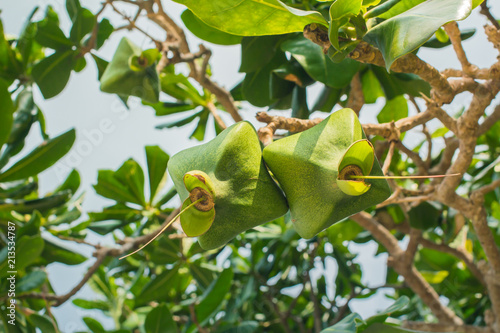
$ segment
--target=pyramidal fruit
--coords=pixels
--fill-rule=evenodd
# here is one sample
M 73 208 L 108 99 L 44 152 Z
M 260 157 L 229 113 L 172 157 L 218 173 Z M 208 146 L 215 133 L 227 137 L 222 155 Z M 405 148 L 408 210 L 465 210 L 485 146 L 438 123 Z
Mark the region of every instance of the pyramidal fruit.
M 154 103 L 158 102 L 159 98 L 159 76 L 156 70 L 156 60 L 157 50 L 152 49 L 144 51 L 129 40 L 124 37 L 120 42 L 114 55 L 111 61 L 106 68 L 100 80 L 100 88 L 102 92 L 113 93 L 123 96 L 136 96 L 147 102 Z
M 383 176 L 379 163 L 374 155 L 372 146 L 366 138 L 356 115 L 351 109 L 343 109 L 334 113 L 317 125 L 303 132 L 276 141 L 266 147 L 263 152 L 264 160 L 286 194 L 294 227 L 301 237 L 309 239 L 338 221 L 387 199 L 391 193 L 387 181 L 383 179 L 360 180 L 349 177 L 360 175 Z
M 263 163 L 261 146 L 255 130 L 249 122 L 239 122 L 229 127 L 208 143 L 181 151 L 169 160 L 168 169 L 179 195 L 185 206 L 191 201 L 202 198 L 213 200 L 213 205 L 205 208 L 194 206 L 190 210 L 199 209 L 200 213 L 181 216 L 181 224 L 188 235 L 197 235 L 202 248 L 208 250 L 222 246 L 239 234 L 249 229 L 282 216 L 289 210 L 283 193 L 271 177 Z M 193 225 L 197 222 L 189 216 L 205 216 L 207 220 L 203 225 L 211 224 L 207 231 Z M 215 217 L 209 212 L 215 210 Z M 207 213 L 202 213 L 203 209 L 207 209 Z M 193 190 L 198 187 L 198 194 Z

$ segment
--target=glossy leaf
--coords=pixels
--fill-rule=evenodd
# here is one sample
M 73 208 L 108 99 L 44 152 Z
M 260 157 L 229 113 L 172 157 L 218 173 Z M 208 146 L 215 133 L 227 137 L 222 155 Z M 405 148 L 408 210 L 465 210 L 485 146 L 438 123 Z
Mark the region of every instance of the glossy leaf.
M 17 200 L 11 200 L 5 203 L 0 203 L 0 211 L 15 211 L 22 214 L 26 214 L 31 213 L 36 210 L 44 213 L 51 209 L 58 207 L 66 202 L 70 199 L 71 194 L 69 191 L 65 191 L 56 194 L 36 199 L 28 200 L 21 199 Z
M 225 298 L 230 289 L 232 280 L 234 275 L 232 268 L 228 268 L 223 271 L 216 280 L 214 280 L 201 297 L 200 303 L 196 308 L 196 313 L 197 317 L 200 322 L 204 322 L 213 312 L 217 310 Z
M 244 37 L 241 42 L 241 62 L 239 72 L 249 73 L 250 72 L 254 72 L 260 69 L 271 61 L 275 55 L 277 50 L 279 50 L 279 43 L 283 38 L 282 36 L 276 35 L 266 36 Z
M 355 16 L 361 11 L 362 0 L 336 0 L 331 6 L 329 10 L 330 19 L 329 34 L 329 38 L 332 44 L 335 49 L 340 50 L 338 38 L 338 30 L 341 26 L 345 24 L 350 17 Z
M 325 86 L 322 90 L 318 98 L 315 103 L 311 109 L 312 112 L 316 111 L 320 111 L 330 113 L 334 107 L 339 101 L 341 96 L 342 90 Z
M 160 302 L 164 300 L 172 287 L 172 281 L 176 278 L 179 267 L 178 264 L 172 268 L 165 271 L 157 276 L 145 285 L 141 292 L 136 299 L 137 305 L 146 304 L 151 301 L 155 301 Z
M 290 52 L 293 56 L 313 79 L 321 82 L 328 86 L 335 88 L 342 88 L 348 85 L 353 77 L 359 69 L 359 62 L 348 59 L 346 59 L 339 63 L 332 62 L 323 52 L 320 46 L 307 39 L 302 36 L 287 40 L 280 46 L 283 51 Z
M 97 36 L 96 41 L 95 49 L 99 49 L 111 35 L 113 33 L 114 29 L 110 22 L 107 18 L 103 18 L 98 24 Z
M 13 118 L 14 106 L 11 99 L 10 94 L 8 90 L 8 85 L 4 81 L 0 80 L 0 150 L 4 143 L 8 140 L 12 125 L 13 125 Z
M 368 333 L 423 333 L 425 332 L 406 329 L 399 327 L 394 326 L 385 324 L 375 323 L 366 328 L 363 332 Z
M 47 280 L 47 275 L 44 271 L 40 270 L 35 270 L 20 278 L 16 283 L 16 292 L 21 293 L 25 292 L 30 291 L 39 287 Z
M 78 189 L 80 185 L 81 181 L 80 175 L 76 169 L 73 169 L 69 174 L 62 184 L 55 189 L 54 193 L 60 192 L 68 190 L 72 193 L 74 194 Z
M 440 211 L 431 204 L 427 202 L 422 202 L 417 206 L 412 208 L 408 213 L 410 221 L 410 225 L 414 228 L 424 230 L 438 226 L 440 215 L 441 215 Z
M 121 182 L 115 177 L 115 173 L 111 170 L 98 170 L 98 179 L 97 183 L 94 187 L 95 191 L 100 195 L 110 199 L 115 200 L 119 202 L 128 202 L 135 203 L 141 205 L 141 201 L 138 200 L 134 194 L 129 189 L 126 185 Z
M 378 123 L 385 123 L 398 120 L 404 118 L 408 116 L 408 103 L 406 99 L 403 95 L 399 95 L 392 99 L 386 100 L 386 104 L 377 116 Z
M 424 279 L 428 282 L 432 284 L 437 284 L 442 283 L 445 278 L 449 276 L 449 272 L 444 270 L 440 270 L 442 271 L 435 271 L 437 272 L 431 271 L 420 271 L 421 274 Z
M 384 92 L 380 83 L 375 75 L 372 70 L 368 69 L 362 76 L 361 79 L 362 85 L 362 89 L 365 103 L 369 104 L 377 102 L 378 97 L 384 97 Z
M 144 105 L 148 105 L 152 107 L 155 111 L 156 116 L 163 116 L 181 112 L 188 111 L 195 109 L 198 105 L 190 103 L 178 102 L 165 102 L 151 103 L 143 102 Z
M 149 200 L 151 203 L 158 190 L 162 188 L 163 184 L 166 174 L 166 170 L 169 159 L 169 155 L 162 150 L 159 146 L 145 146 L 148 169 L 149 182 L 150 190 L 150 198 Z
M 364 40 L 375 46 L 381 51 L 385 61 L 387 70 L 389 70 L 393 62 L 400 57 L 413 51 L 422 45 L 443 25 L 451 21 L 462 20 L 466 18 L 470 13 L 472 9 L 472 4 L 471 0 L 428 0 L 410 9 L 379 24 L 372 29 L 364 36 Z M 420 29 L 414 29 L 417 25 Z
M 76 52 L 70 49 L 68 50 L 64 50 L 58 51 L 46 58 L 45 58 L 35 65 L 32 71 L 32 75 L 44 97 L 47 99 L 51 98 L 59 94 L 65 87 L 69 79 L 72 70 L 75 63 L 74 58 Z
M 367 324 L 370 325 L 374 323 L 381 323 L 385 322 L 387 318 L 391 316 L 394 313 L 400 311 L 408 306 L 410 302 L 409 298 L 406 296 L 401 296 L 390 306 L 384 310 L 369 318 L 366 321 Z
M 84 317 L 82 318 L 84 322 L 85 323 L 92 333 L 106 333 L 106 331 L 100 322 L 99 322 L 95 319 L 91 317 Z
M 422 45 L 423 47 L 436 48 L 441 48 L 446 46 L 451 45 L 451 41 L 449 39 L 443 42 L 439 40 L 436 36 L 431 37 L 427 42 Z M 463 41 L 468 39 L 475 35 L 476 29 L 472 28 L 470 29 L 461 29 L 460 35 L 460 39 Z
M 78 299 L 73 299 L 72 302 L 74 305 L 84 309 L 89 309 L 89 310 L 93 309 L 105 311 L 109 311 L 110 307 L 110 306 L 106 301 L 100 300 L 92 300 Z
M 142 169 L 140 165 L 133 159 L 129 159 L 114 173 L 114 177 L 122 184 L 127 187 L 128 192 L 134 196 L 134 200 L 133 202 L 145 207 L 146 203 L 144 193 L 144 174 Z
M 216 29 L 206 24 L 195 15 L 189 10 L 185 10 L 181 15 L 182 20 L 187 29 L 193 33 L 196 37 L 214 44 L 223 45 L 232 45 L 239 44 L 242 38 L 241 36 L 233 35 Z
M 356 333 L 358 332 L 357 327 L 357 321 L 361 321 L 362 319 L 360 315 L 356 313 L 351 313 L 340 321 L 334 325 L 321 331 L 321 333 Z
M 320 13 L 312 11 L 304 11 L 290 7 L 277 0 L 263 0 L 259 1 L 247 0 L 218 0 L 201 2 L 194 0 L 176 0 L 174 1 L 185 5 L 197 16 L 208 25 L 219 30 L 235 35 L 246 36 L 273 35 L 283 34 L 293 32 L 302 31 L 307 24 L 316 23 L 328 25 Z
M 71 130 L 45 142 L 33 150 L 28 154 L 13 165 L 7 170 L 0 174 L 0 182 L 11 181 L 27 178 L 38 174 L 54 164 L 69 151 L 75 140 L 75 130 L 71 128 Z
M 36 24 L 36 31 L 35 40 L 42 46 L 51 48 L 55 50 L 68 49 L 72 47 L 73 43 L 68 39 L 60 28 L 55 22 L 46 19 L 37 23 Z
M 144 328 L 145 326 L 146 333 L 156 333 L 169 332 L 174 333 L 178 332 L 178 328 L 176 323 L 173 318 L 171 313 L 168 308 L 166 304 L 161 304 L 150 311 L 146 317 L 145 323 Z
M 96 23 L 96 19 L 94 15 L 88 9 L 84 8 L 80 8 L 77 13 L 70 31 L 70 38 L 74 43 L 78 44 L 87 34 L 91 33 Z
M 44 240 L 38 235 L 33 236 L 24 236 L 17 239 L 16 248 L 16 269 L 21 270 L 27 267 L 37 261 L 44 248 Z
M 57 333 L 58 331 L 57 327 L 54 326 L 54 323 L 51 318 L 34 313 L 30 315 L 28 320 L 37 328 L 42 332 L 40 333 Z
M 66 246 L 67 245 L 58 244 L 49 239 L 45 239 L 45 245 L 42 253 L 42 257 L 49 263 L 54 262 L 62 263 L 68 265 L 78 265 L 86 261 L 88 258 L 81 254 L 76 252 L 72 249 Z
M 392 6 L 388 7 L 386 11 L 377 16 L 383 19 L 388 19 L 395 16 L 400 14 L 408 10 L 425 1 L 426 0 L 402 0 L 398 1 L 391 1 Z

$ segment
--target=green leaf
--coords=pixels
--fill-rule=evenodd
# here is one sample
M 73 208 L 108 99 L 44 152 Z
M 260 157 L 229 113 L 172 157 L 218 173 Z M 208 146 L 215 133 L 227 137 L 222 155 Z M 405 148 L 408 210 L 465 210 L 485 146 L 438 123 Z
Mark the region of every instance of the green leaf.
M 190 136 L 189 138 L 193 138 L 199 141 L 201 141 L 205 138 L 206 128 L 210 112 L 209 110 L 205 108 L 201 113 L 199 119 L 198 123 L 194 130 Z
M 171 313 L 168 308 L 166 304 L 161 304 L 150 311 L 146 317 L 144 326 L 147 333 L 156 333 L 169 332 L 173 333 L 178 332 L 178 328 L 176 323 L 173 318 Z
M 449 272 L 445 270 L 440 270 L 442 271 L 420 271 L 421 274 L 424 279 L 431 284 L 437 284 L 442 283 L 445 278 L 449 276 Z
M 410 225 L 414 228 L 424 230 L 438 226 L 440 215 L 441 217 L 441 212 L 437 209 L 431 204 L 427 202 L 423 202 L 417 206 L 412 208 L 408 213 L 410 221 Z
M 110 22 L 107 18 L 103 18 L 98 24 L 97 36 L 96 41 L 95 49 L 98 50 L 105 42 L 111 35 L 113 33 L 114 29 Z
M 258 1 L 250 0 L 217 0 L 200 2 L 196 0 L 176 0 L 174 1 L 185 5 L 197 16 L 208 25 L 219 30 L 232 34 L 244 36 L 275 35 L 302 31 L 305 26 L 311 23 L 318 23 L 322 25 L 327 25 L 326 21 L 320 13 L 312 11 L 304 11 L 290 7 L 277 0 L 262 0 Z
M 428 0 L 412 8 L 377 25 L 364 36 L 364 40 L 375 46 L 382 52 L 386 65 L 388 71 L 395 60 L 413 51 L 422 45 L 443 25 L 451 21 L 462 20 L 469 16 L 472 9 L 472 4 L 471 0 Z
M 206 24 L 196 16 L 188 9 L 181 14 L 181 18 L 186 28 L 190 30 L 196 37 L 214 44 L 223 45 L 231 45 L 240 44 L 242 37 L 234 35 L 215 29 L 210 26 Z
M 306 89 L 298 86 L 294 86 L 292 94 L 292 117 L 302 119 L 309 119 L 309 109 L 307 103 L 307 98 Z
M 336 0 L 331 6 L 329 12 L 330 17 L 329 34 L 329 38 L 333 47 L 337 50 L 343 49 L 339 46 L 338 33 L 339 28 L 346 24 L 351 17 L 358 15 L 361 9 L 362 0 Z
M 383 19 L 389 19 L 406 11 L 420 4 L 426 0 L 401 0 L 397 1 L 391 1 L 392 5 L 389 9 L 377 16 Z
M 157 193 L 157 191 L 163 187 L 163 183 L 165 179 L 166 174 L 166 170 L 169 159 L 169 155 L 162 150 L 159 146 L 145 146 L 148 169 L 148 171 L 150 190 L 150 197 L 149 202 L 151 203 Z
M 417 75 L 405 73 L 389 73 L 382 68 L 377 66 L 369 66 L 379 81 L 383 89 L 387 99 L 392 99 L 399 95 L 408 94 L 414 97 L 419 97 L 423 94 L 430 97 L 430 85 L 425 81 L 419 78 Z
M 177 265 L 172 268 L 164 271 L 164 272 L 152 279 L 149 283 L 145 285 L 143 289 L 136 299 L 136 304 L 137 306 L 145 304 L 153 300 L 159 302 L 164 301 L 172 288 L 173 288 L 172 281 L 177 277 L 179 266 Z
M 36 328 L 40 329 L 41 333 L 56 333 L 58 332 L 57 327 L 55 327 L 53 322 L 52 319 L 47 316 L 43 316 L 35 313 L 30 315 L 28 319 Z
M 362 321 L 362 319 L 360 315 L 356 313 L 351 313 L 343 319 L 336 324 L 332 326 L 321 331 L 321 333 L 357 333 L 357 323 L 358 321 Z
M 163 116 L 181 112 L 188 111 L 195 109 L 198 105 L 190 103 L 178 102 L 175 103 L 171 102 L 166 102 L 150 103 L 143 101 L 142 104 L 151 106 L 155 111 L 156 116 Z
M 408 116 L 408 103 L 406 99 L 403 95 L 399 95 L 392 99 L 386 101 L 386 103 L 382 110 L 381 110 L 377 116 L 378 123 L 385 123 L 398 120 L 404 118 Z
M 86 261 L 87 257 L 75 252 L 70 248 L 63 245 L 56 244 L 52 240 L 45 238 L 45 246 L 43 250 L 42 257 L 49 263 L 55 262 L 62 263 L 68 265 L 77 265 L 82 263 Z
M 93 54 L 91 54 L 96 64 L 96 65 L 98 72 L 98 79 L 100 80 L 102 76 L 108 65 L 108 61 L 105 60 Z
M 65 203 L 70 199 L 71 195 L 70 191 L 67 191 L 37 199 L 29 200 L 12 200 L 6 203 L 0 203 L 0 211 L 15 211 L 22 214 L 29 214 L 36 210 L 44 213 L 49 210 L 60 206 Z
M 368 104 L 375 103 L 378 97 L 384 97 L 384 92 L 380 83 L 373 71 L 369 69 L 363 74 L 361 78 L 363 95 L 364 95 L 364 101 Z
M 241 40 L 241 62 L 239 72 L 249 73 L 257 71 L 270 62 L 274 58 L 280 42 L 283 38 L 283 36 L 269 35 L 271 36 L 266 36 L 246 37 Z
M 144 174 L 142 169 L 140 165 L 133 159 L 129 159 L 114 173 L 114 177 L 121 183 L 127 187 L 128 193 L 132 194 L 135 198 L 133 202 L 145 207 L 146 205 L 144 193 Z
M 275 54 L 274 58 L 268 63 L 260 68 L 256 71 L 247 73 L 242 85 L 242 92 L 245 99 L 255 106 L 262 107 L 268 106 L 274 101 L 271 95 L 271 86 L 270 86 L 272 71 L 286 61 L 285 53 L 280 52 Z
M 155 126 L 155 128 L 159 129 L 176 127 L 180 127 L 188 124 L 192 122 L 196 119 L 201 116 L 204 111 L 204 110 L 201 111 L 196 113 L 192 115 L 182 119 L 171 122 L 166 123 Z
M 1 80 L 0 81 L 0 150 L 4 143 L 8 140 L 11 130 L 13 123 L 13 116 L 14 106 L 9 93 L 8 88 L 8 84 Z
M 66 50 L 72 47 L 73 43 L 68 39 L 60 28 L 57 23 L 48 20 L 44 20 L 37 23 L 36 24 L 37 29 L 36 30 L 35 41 L 42 45 L 42 46 L 51 48 L 55 50 Z
M 422 45 L 422 47 L 437 48 L 441 48 L 446 46 L 451 45 L 451 40 L 450 42 L 449 38 L 444 42 L 440 41 L 437 37 L 437 35 L 435 35 Z M 470 38 L 475 34 L 476 30 L 475 28 L 472 28 L 468 29 L 462 29 L 460 32 L 460 37 L 462 41 L 466 40 Z
M 37 235 L 33 236 L 24 236 L 17 240 L 16 249 L 16 269 L 21 270 L 27 267 L 36 261 L 37 261 L 44 248 L 44 241 L 41 236 Z
M 81 8 L 81 4 L 80 4 L 79 0 L 66 0 L 66 4 L 65 2 L 67 13 L 73 23 L 76 19 L 77 15 Z
M 83 320 L 92 333 L 106 333 L 106 331 L 100 322 L 90 317 L 82 317 Z
M 406 296 L 402 296 L 396 300 L 393 304 L 386 309 L 367 319 L 366 322 L 369 326 L 370 325 L 374 323 L 383 323 L 392 313 L 400 311 L 408 306 L 410 302 L 409 298 Z
M 73 169 L 69 174 L 63 183 L 54 190 L 54 193 L 56 193 L 68 190 L 72 193 L 75 194 L 78 189 L 80 185 L 81 181 L 80 175 L 76 169 Z
M 40 270 L 36 270 L 31 272 L 24 276 L 16 282 L 16 292 L 21 293 L 25 292 L 30 291 L 41 286 L 46 280 L 47 282 L 47 275 L 44 271 Z
M 7 170 L 0 174 L 0 182 L 19 180 L 33 176 L 43 171 L 51 166 L 55 163 L 69 151 L 75 140 L 75 130 L 72 129 L 67 132 L 60 135 L 43 143 L 13 165 Z
M 305 70 L 314 80 L 319 81 L 332 88 L 342 88 L 346 86 L 350 83 L 352 78 L 357 72 L 360 66 L 359 62 L 347 58 L 339 63 L 332 62 L 323 52 L 320 46 L 300 35 L 292 39 L 287 40 L 280 46 L 283 51 L 290 52 Z
M 340 99 L 342 93 L 341 89 L 332 88 L 327 86 L 324 86 L 318 98 L 315 103 L 311 109 L 311 112 L 320 111 L 330 113 L 334 107 Z
M 84 309 L 90 309 L 88 310 L 94 309 L 104 311 L 109 311 L 111 305 L 107 302 L 102 300 L 89 300 L 79 299 L 75 299 L 71 301 L 73 302 L 72 303 L 77 306 Z
M 200 322 L 203 322 L 210 317 L 211 314 L 217 310 L 225 298 L 231 287 L 233 278 L 233 270 L 229 268 L 223 271 L 217 279 L 213 281 L 209 287 L 207 288 L 202 296 L 199 304 L 196 308 L 196 312 L 197 318 Z
M 74 61 L 75 51 L 70 49 L 66 50 L 57 51 L 50 56 L 42 60 L 33 67 L 32 74 L 33 77 L 44 97 L 47 99 L 51 98 L 59 94 L 65 87 L 68 81 L 75 62 Z
M 98 179 L 97 184 L 93 186 L 98 195 L 120 202 L 128 202 L 142 204 L 137 202 L 137 200 L 133 193 L 131 193 L 129 189 L 126 185 L 122 184 L 119 180 L 115 178 L 115 173 L 111 170 L 98 170 Z
M 96 19 L 94 15 L 88 9 L 84 8 L 80 8 L 74 20 L 70 33 L 70 38 L 75 44 L 79 44 L 83 37 L 92 32 L 93 28 L 96 23 Z

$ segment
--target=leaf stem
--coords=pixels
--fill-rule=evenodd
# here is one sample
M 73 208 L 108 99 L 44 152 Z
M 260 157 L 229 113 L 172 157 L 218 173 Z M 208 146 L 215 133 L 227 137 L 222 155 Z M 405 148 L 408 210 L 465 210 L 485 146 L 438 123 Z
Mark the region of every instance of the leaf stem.
M 159 236 L 182 214 L 190 208 L 205 199 L 201 198 L 193 202 L 181 211 L 175 217 L 171 219 L 169 223 L 168 223 L 150 240 L 145 244 L 138 249 L 126 255 L 119 258 L 119 260 L 121 260 L 138 252 L 144 248 L 152 242 Z
M 460 176 L 463 174 L 457 173 L 453 174 L 441 175 L 433 175 L 413 176 L 356 176 L 352 175 L 348 177 L 350 178 L 357 179 L 421 179 L 436 178 L 440 178 L 456 176 Z

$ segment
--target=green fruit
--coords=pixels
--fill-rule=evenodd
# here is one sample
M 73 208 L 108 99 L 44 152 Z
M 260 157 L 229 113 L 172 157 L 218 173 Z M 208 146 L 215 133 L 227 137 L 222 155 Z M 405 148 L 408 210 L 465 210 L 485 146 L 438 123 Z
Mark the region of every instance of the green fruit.
M 181 199 L 185 203 L 191 201 L 189 195 L 195 187 L 201 187 L 213 195 L 215 217 L 211 226 L 206 232 L 198 237 L 201 247 L 208 250 L 220 247 L 242 232 L 249 229 L 282 216 L 287 212 L 288 208 L 284 195 L 269 174 L 263 162 L 261 147 L 255 130 L 249 122 L 239 122 L 226 129 L 208 143 L 181 151 L 170 159 L 168 165 L 168 170 Z M 200 175 L 200 170 L 206 174 L 205 187 L 201 184 L 196 184 L 197 180 L 185 175 Z
M 159 101 L 159 76 L 156 70 L 155 62 L 155 58 L 151 56 L 151 50 L 143 51 L 124 36 L 120 42 L 116 51 L 111 61 L 106 68 L 100 80 L 101 84 L 100 88 L 102 92 L 113 93 L 124 96 L 136 96 L 149 103 L 155 103 Z
M 266 147 L 263 152 L 264 160 L 278 181 L 286 195 L 290 208 L 292 220 L 295 228 L 302 238 L 311 238 L 333 224 L 349 216 L 381 202 L 388 198 L 391 193 L 386 179 L 368 180 L 366 184 L 363 180 L 343 179 L 339 175 L 339 167 L 343 168 L 349 165 L 356 165 L 363 175 L 371 175 L 384 176 L 377 160 L 369 150 L 373 149 L 365 137 L 360 123 L 355 113 L 350 109 L 343 109 L 334 113 L 319 124 L 308 130 L 277 141 Z M 343 182 L 342 189 L 338 186 L 338 181 Z

